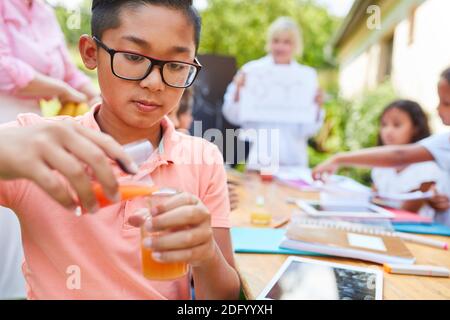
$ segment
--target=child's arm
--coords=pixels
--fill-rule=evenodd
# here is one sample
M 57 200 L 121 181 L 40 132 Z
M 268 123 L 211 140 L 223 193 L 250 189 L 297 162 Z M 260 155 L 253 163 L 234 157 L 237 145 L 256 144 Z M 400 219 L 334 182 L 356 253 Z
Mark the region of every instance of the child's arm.
M 360 151 L 337 154 L 318 166 L 313 171 L 313 179 L 322 179 L 326 177 L 326 175 L 335 173 L 340 167 L 349 166 L 376 167 L 399 167 L 419 162 L 433 161 L 434 159 L 431 153 L 424 147 L 419 144 L 409 144 L 411 145 L 391 146 L 386 146 L 367 149 Z
M 231 237 L 229 229 L 213 228 L 214 239 L 216 246 L 216 253 L 210 261 L 204 265 L 193 268 L 194 283 L 196 292 L 196 297 L 201 300 L 209 299 L 210 300 L 227 299 L 236 300 L 239 298 L 240 286 L 240 280 L 236 270 L 231 242 Z M 222 278 L 218 282 L 218 274 Z

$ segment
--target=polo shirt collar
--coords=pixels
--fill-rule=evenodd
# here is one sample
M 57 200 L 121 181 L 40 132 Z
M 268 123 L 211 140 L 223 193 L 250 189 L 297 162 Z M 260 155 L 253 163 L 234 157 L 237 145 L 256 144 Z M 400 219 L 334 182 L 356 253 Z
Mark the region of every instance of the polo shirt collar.
M 179 140 L 178 133 L 175 129 L 173 124 L 167 116 L 165 116 L 160 123 L 163 131 L 163 134 L 156 153 L 154 151 L 146 162 L 142 164 L 141 168 L 148 172 L 149 168 L 152 171 L 160 165 L 169 164 L 173 164 L 176 162 L 172 155 L 173 155 L 173 147 L 175 142 Z M 95 114 L 98 112 L 101 107 L 101 104 L 97 104 L 87 113 L 82 117 L 80 122 L 84 126 L 92 129 L 98 131 L 102 131 L 98 124 L 95 118 Z

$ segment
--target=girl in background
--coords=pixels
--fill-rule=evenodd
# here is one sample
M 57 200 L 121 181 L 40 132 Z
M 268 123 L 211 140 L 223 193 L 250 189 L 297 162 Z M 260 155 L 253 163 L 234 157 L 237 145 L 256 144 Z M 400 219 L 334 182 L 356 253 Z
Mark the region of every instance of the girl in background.
M 445 176 L 450 180 L 450 131 L 434 135 L 416 143 L 400 145 L 388 145 L 351 152 L 342 153 L 335 155 L 313 169 L 313 178 L 324 180 L 331 174 L 335 173 L 340 167 L 347 166 L 374 167 L 398 168 L 417 163 L 428 161 L 436 161 L 440 168 L 445 171 Z M 443 71 L 438 82 L 437 91 L 439 98 L 439 104 L 437 108 L 438 113 L 444 125 L 450 126 L 450 67 Z M 438 213 L 435 218 L 436 221 L 450 226 L 450 205 L 449 198 L 450 194 L 448 190 L 445 194 L 437 194 L 430 200 L 430 204 Z
M 425 192 L 434 187 L 441 192 L 446 192 L 448 183 L 446 175 L 437 165 L 434 161 L 427 161 L 396 168 L 374 168 L 372 171 L 372 178 L 375 189 L 381 193 L 395 194 L 419 191 Z M 378 141 L 378 146 L 389 145 L 402 145 L 414 143 L 430 136 L 430 131 L 427 117 L 418 103 L 408 100 L 397 100 L 388 105 L 381 114 L 380 121 L 380 131 Z M 426 200 L 412 200 L 403 203 L 402 209 L 413 212 L 417 212 L 424 216 L 434 216 L 435 211 Z

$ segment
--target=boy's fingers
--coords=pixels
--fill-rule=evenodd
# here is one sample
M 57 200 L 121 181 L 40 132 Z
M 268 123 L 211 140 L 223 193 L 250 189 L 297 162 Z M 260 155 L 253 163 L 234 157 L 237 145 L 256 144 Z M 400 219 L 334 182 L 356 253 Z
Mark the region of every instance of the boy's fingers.
M 196 206 L 188 206 L 178 207 L 170 211 L 168 211 L 160 215 L 154 217 L 146 222 L 146 229 L 149 231 L 155 231 L 175 228 L 179 227 L 183 227 L 191 225 L 196 225 L 209 220 L 210 216 L 209 212 Z
M 111 136 L 83 127 L 78 124 L 73 124 L 76 131 L 93 142 L 101 148 L 108 157 L 119 162 L 123 165 L 123 169 L 126 169 L 127 173 L 132 174 L 136 174 L 139 168 L 133 160 L 128 156 L 119 143 L 114 140 Z
M 159 261 L 164 262 L 187 262 L 189 263 L 196 262 L 207 259 L 209 257 L 205 254 L 208 252 L 213 252 L 210 247 L 214 244 L 210 241 L 210 242 L 205 243 L 190 249 L 181 250 L 177 250 L 157 252 L 157 251 L 153 252 L 153 258 Z
M 101 185 L 109 199 L 114 202 L 120 201 L 120 197 L 118 194 L 118 183 L 113 171 L 110 163 L 104 152 L 96 145 L 87 139 L 82 139 L 78 138 L 73 141 L 67 141 L 64 146 L 76 157 L 81 161 L 87 164 L 93 171 L 97 180 Z
M 51 168 L 62 174 L 68 181 L 78 196 L 81 206 L 90 212 L 98 211 L 98 205 L 93 193 L 91 181 L 85 170 L 83 165 L 73 156 L 62 149 L 51 147 L 45 154 L 45 160 Z
M 198 246 L 211 240 L 212 236 L 212 229 L 207 227 L 200 227 L 192 229 L 169 233 L 161 236 L 157 236 L 144 239 L 144 246 L 155 251 L 160 251 L 177 250 L 190 248 Z
M 128 222 L 131 225 L 135 227 L 141 227 L 144 223 L 149 216 L 150 218 L 150 213 L 148 209 L 139 209 L 139 210 L 135 212 L 135 214 L 129 217 Z
M 183 206 L 194 206 L 198 204 L 199 202 L 198 198 L 188 193 L 183 192 L 175 195 L 171 197 L 164 203 L 159 205 L 152 209 L 152 214 L 156 215 L 164 213 L 176 208 Z
M 63 206 L 70 210 L 75 210 L 77 205 L 67 189 L 68 188 L 64 188 L 62 182 L 59 180 L 57 175 L 49 168 L 43 164 L 36 163 L 34 169 L 32 172 L 30 177 L 32 181 L 33 181 L 51 197 Z

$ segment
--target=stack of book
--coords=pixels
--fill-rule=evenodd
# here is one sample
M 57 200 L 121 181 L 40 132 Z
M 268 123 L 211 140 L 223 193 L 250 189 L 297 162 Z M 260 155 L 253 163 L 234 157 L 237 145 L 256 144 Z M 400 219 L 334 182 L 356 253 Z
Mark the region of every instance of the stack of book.
M 403 264 L 413 264 L 415 259 L 402 240 L 393 230 L 391 225 L 384 222 L 378 225 L 374 222 L 369 223 L 362 221 L 346 221 L 346 220 L 313 218 L 302 215 L 298 215 L 293 217 L 286 231 L 286 236 L 280 244 L 280 248 L 318 253 L 333 256 L 350 258 L 368 261 L 380 264 L 388 263 Z

